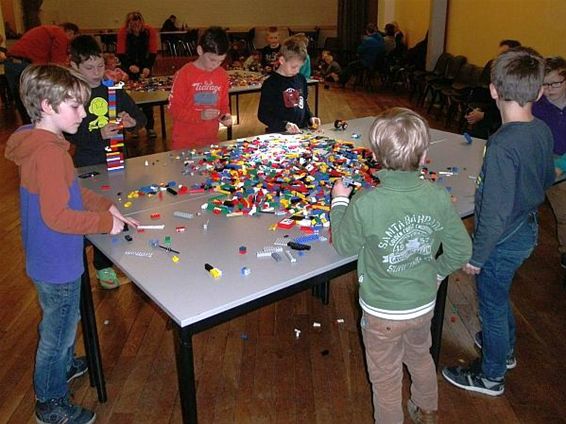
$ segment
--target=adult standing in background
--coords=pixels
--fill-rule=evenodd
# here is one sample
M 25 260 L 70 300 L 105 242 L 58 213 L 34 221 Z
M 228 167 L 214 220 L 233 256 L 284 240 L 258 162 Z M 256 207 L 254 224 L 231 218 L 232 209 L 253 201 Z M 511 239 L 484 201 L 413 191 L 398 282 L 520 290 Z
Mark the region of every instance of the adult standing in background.
M 157 33 L 155 29 L 144 22 L 142 14 L 137 11 L 127 13 L 125 24 L 118 32 L 117 39 L 117 54 L 123 68 L 128 74 L 131 79 L 136 80 L 149 77 L 157 54 Z M 147 134 L 149 138 L 155 138 L 153 108 L 150 106 L 141 106 L 142 109 L 147 118 Z
M 23 104 L 20 98 L 19 91 L 19 84 L 20 76 L 26 67 L 31 64 L 46 64 L 51 63 L 63 65 L 69 65 L 69 43 L 79 32 L 78 26 L 72 23 L 64 23 L 59 26 L 53 25 L 41 25 L 33 28 L 28 31 L 9 48 L 7 52 L 7 57 L 4 63 L 6 77 L 10 91 L 15 101 L 17 109 L 24 124 L 29 124 L 31 121 Z

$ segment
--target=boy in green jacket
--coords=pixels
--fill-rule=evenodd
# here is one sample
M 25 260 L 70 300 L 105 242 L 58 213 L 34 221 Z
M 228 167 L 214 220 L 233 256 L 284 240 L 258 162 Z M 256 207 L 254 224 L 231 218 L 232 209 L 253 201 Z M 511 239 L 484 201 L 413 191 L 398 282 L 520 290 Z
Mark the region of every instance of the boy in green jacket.
M 338 180 L 332 191 L 331 225 L 334 248 L 342 255 L 358 254 L 358 272 L 360 303 L 363 313 L 361 323 L 369 375 L 373 390 L 374 417 L 376 423 L 403 423 L 402 393 L 403 363 L 408 367 L 412 381 L 408 410 L 414 422 L 437 423 L 438 392 L 435 366 L 429 351 L 431 344 L 430 326 L 435 304 L 437 287 L 444 278 L 467 262 L 471 255 L 471 240 L 445 189 L 420 178 L 419 165 L 424 161 L 430 142 L 429 125 L 417 114 L 405 108 L 394 108 L 380 114 L 370 128 L 370 144 L 375 157 L 382 163 L 383 168 L 378 174 L 381 184 L 373 190 L 361 192 L 349 200 L 351 189 Z M 442 255 L 436 256 L 442 243 Z

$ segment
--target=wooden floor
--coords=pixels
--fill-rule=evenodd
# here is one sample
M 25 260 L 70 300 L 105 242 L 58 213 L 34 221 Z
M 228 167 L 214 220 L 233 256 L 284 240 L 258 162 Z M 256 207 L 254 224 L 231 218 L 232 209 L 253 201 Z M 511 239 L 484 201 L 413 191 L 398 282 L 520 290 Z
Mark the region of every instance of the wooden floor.
M 332 282 L 330 304 L 325 307 L 305 292 L 271 305 L 199 334 L 194 338 L 199 414 L 199 422 L 206 424 L 250 423 L 345 424 L 372 423 L 371 390 L 367 380 L 358 322 L 357 290 L 354 275 L 350 274 Z M 464 392 L 449 385 L 439 375 L 440 423 L 509 423 L 542 424 L 566 422 L 566 290 L 562 286 L 563 273 L 559 265 L 554 218 L 548 205 L 541 207 L 541 237 L 536 251 L 519 271 L 511 292 L 518 324 L 517 367 L 507 375 L 505 394 L 498 398 Z M 109 401 L 101 405 L 85 377 L 71 383 L 75 401 L 96 411 L 99 423 L 180 423 L 181 419 L 171 330 L 166 317 L 131 283 L 113 291 L 103 291 L 92 281 Z M 25 272 L 20 235 L 17 168 L 0 157 L 1 234 L 0 259 L 0 423 L 33 423 L 32 368 L 40 314 L 34 289 Z M 451 276 L 441 359 L 441 365 L 463 362 L 475 357 L 472 336 L 479 328 L 473 281 L 462 275 Z M 321 86 L 320 115 L 323 122 L 373 115 L 386 108 L 399 105 L 412 107 L 405 94 L 385 90 L 376 94 L 333 88 L 325 91 Z M 258 95 L 241 96 L 242 122 L 235 128 L 234 138 L 262 133 L 264 126 L 255 119 Z M 2 108 L 0 112 L 0 142 L 4 147 L 7 137 L 18 125 L 13 111 Z M 130 152 L 142 153 L 166 149 L 167 143 L 158 138 L 154 145 L 148 144 L 142 135 L 138 148 L 130 148 Z M 295 340 L 293 328 L 302 329 L 301 337 Z M 313 322 L 321 322 L 321 328 L 313 328 Z M 80 338 L 77 350 L 83 351 Z

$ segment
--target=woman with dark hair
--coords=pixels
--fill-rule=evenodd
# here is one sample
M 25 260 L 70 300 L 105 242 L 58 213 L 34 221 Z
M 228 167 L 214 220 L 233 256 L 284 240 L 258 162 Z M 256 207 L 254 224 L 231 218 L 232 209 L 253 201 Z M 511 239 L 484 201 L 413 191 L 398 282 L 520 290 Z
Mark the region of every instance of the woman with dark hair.
M 136 80 L 149 77 L 157 54 L 157 33 L 154 28 L 145 23 L 142 14 L 138 11 L 127 13 L 124 27 L 120 28 L 117 37 L 117 54 L 124 69 L 132 80 Z M 153 110 L 152 106 L 141 106 L 142 109 L 147 118 L 146 130 L 149 138 L 155 138 Z

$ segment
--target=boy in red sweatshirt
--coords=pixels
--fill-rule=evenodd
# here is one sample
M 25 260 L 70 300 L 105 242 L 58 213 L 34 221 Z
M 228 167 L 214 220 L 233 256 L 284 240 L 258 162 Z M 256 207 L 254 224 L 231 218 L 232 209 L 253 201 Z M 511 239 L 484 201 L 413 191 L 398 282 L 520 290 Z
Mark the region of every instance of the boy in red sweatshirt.
M 173 119 L 172 138 L 172 148 L 177 149 L 205 147 L 218 141 L 219 122 L 228 127 L 232 125 L 228 96 L 229 82 L 227 72 L 220 66 L 226 57 L 230 45 L 228 37 L 225 31 L 219 27 L 209 27 L 200 38 L 197 47 L 198 59 L 182 67 L 176 75 L 172 88 L 169 100 L 169 110 Z

